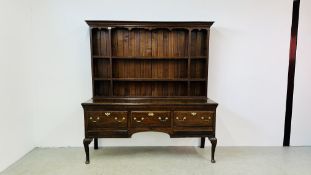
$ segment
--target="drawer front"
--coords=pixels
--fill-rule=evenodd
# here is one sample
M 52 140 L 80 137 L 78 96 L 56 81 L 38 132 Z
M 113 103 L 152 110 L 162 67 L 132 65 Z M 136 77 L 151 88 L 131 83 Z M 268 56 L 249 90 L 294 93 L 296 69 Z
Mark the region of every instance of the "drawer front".
M 170 127 L 171 125 L 171 121 L 170 112 L 168 111 L 149 111 L 151 112 L 143 111 L 132 111 L 131 115 L 131 119 L 132 127 Z
M 122 128 L 127 127 L 127 112 L 125 111 L 87 111 L 86 114 L 87 124 L 89 129 L 112 128 Z
M 214 124 L 215 116 L 215 112 L 211 111 L 175 111 L 174 114 L 174 126 L 193 126 L 191 127 L 200 126 L 213 126 Z

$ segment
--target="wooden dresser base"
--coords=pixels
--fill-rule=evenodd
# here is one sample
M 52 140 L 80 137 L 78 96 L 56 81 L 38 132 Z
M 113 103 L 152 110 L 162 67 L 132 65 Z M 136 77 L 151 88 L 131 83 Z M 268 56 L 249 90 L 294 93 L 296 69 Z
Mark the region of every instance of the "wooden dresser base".
M 127 99 L 106 99 L 96 100 L 92 99 L 82 104 L 84 111 L 85 135 L 83 142 L 86 155 L 86 164 L 90 163 L 89 152 L 89 145 L 94 138 L 94 149 L 98 149 L 98 138 L 130 138 L 135 133 L 149 131 L 163 132 L 169 134 L 171 138 L 196 137 L 201 138 L 200 148 L 204 148 L 205 144 L 205 138 L 208 137 L 212 145 L 211 150 L 211 162 L 215 163 L 214 157 L 217 140 L 215 136 L 216 116 L 216 111 L 217 103 L 214 102 L 208 99 L 181 99 L 177 100 L 173 99 L 137 99 L 133 100 Z

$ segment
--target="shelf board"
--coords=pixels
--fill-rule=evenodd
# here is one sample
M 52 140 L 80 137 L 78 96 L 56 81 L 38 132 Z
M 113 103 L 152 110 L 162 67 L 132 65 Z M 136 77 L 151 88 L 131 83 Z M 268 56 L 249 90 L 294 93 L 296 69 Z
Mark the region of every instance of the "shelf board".
M 208 57 L 206 56 L 190 56 L 191 59 L 206 59 Z
M 206 81 L 206 79 L 202 78 L 189 78 L 191 79 L 183 78 L 168 79 L 162 78 L 113 78 L 112 77 L 112 81 Z M 95 81 L 110 81 L 111 79 L 111 78 L 94 78 Z
M 93 55 L 92 57 L 96 59 L 101 59 L 101 58 L 105 59 L 109 59 L 111 57 L 107 56 L 103 56 Z
M 190 78 L 189 81 L 206 81 L 206 79 L 204 78 Z
M 145 99 L 149 98 L 156 99 L 169 99 L 167 100 L 172 99 L 191 99 L 193 100 L 194 98 L 199 99 L 205 99 L 208 97 L 204 96 L 189 96 L 185 95 L 181 96 L 183 95 L 178 96 L 174 95 L 176 96 L 119 96 L 115 95 L 111 96 L 97 96 L 99 95 L 95 96 L 94 95 L 93 99 L 108 99 L 106 98 L 111 99 Z
M 188 59 L 188 57 L 184 56 L 186 57 L 155 57 L 149 56 L 151 57 L 143 56 L 112 56 L 113 59 L 155 59 L 153 60 L 160 59 L 169 59 L 167 60 L 172 59 Z
M 114 78 L 111 80 L 116 81 L 188 81 L 188 79 L 184 78 L 186 79 L 181 78 L 173 79 L 153 78 Z
M 96 77 L 92 80 L 103 81 L 110 81 L 112 79 L 110 78 L 96 78 Z
M 182 57 L 168 57 L 170 56 L 166 57 L 165 56 L 161 57 L 155 57 L 149 56 L 151 57 L 143 56 L 113 56 L 110 58 L 115 59 L 152 59 L 150 60 L 155 59 L 153 60 L 161 59 L 176 60 L 180 59 L 183 60 L 188 59 L 188 56 Z M 95 59 L 108 59 L 111 57 L 107 56 L 103 56 L 93 55 L 92 57 Z M 191 59 L 206 59 L 207 56 L 190 56 Z

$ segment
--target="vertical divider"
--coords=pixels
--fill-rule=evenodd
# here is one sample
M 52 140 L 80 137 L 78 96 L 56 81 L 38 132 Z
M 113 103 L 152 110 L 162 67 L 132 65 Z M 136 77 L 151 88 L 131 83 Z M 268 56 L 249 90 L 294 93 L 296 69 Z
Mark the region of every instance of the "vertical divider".
M 188 59 L 187 74 L 187 96 L 190 96 L 190 84 L 191 82 L 190 83 L 191 76 L 190 78 L 191 59 L 191 33 L 192 29 L 190 28 L 188 28 Z
M 93 59 L 94 54 L 93 51 L 93 47 L 95 47 L 93 44 L 93 29 L 95 28 L 91 27 L 90 28 L 89 30 L 90 34 L 90 41 L 91 57 L 91 67 L 92 83 L 92 93 L 94 98 L 95 94 L 95 89 L 94 85 L 95 87 L 94 78 L 94 59 L 93 61 L 94 57 Z
M 206 41 L 205 41 L 207 45 L 206 46 L 206 61 L 205 76 L 205 80 L 206 90 L 205 94 L 207 98 L 208 94 L 208 75 L 209 59 L 209 43 L 210 33 L 210 29 L 206 29 Z
M 110 80 L 110 87 L 109 96 L 113 96 L 113 84 L 112 69 L 112 42 L 111 35 L 112 37 L 111 32 L 112 28 L 110 27 L 108 27 L 108 48 L 109 58 L 110 64 L 109 68 Z
M 98 36 L 99 34 L 98 39 L 98 56 L 104 56 L 102 52 L 102 38 L 104 35 L 102 37 L 102 28 L 99 28 L 98 31 Z

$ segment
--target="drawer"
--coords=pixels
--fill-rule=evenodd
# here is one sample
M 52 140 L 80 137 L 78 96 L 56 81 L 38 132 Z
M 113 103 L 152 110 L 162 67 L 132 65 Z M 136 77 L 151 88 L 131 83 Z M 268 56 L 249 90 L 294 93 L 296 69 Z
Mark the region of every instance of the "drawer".
M 112 128 L 118 128 L 127 127 L 127 113 L 129 112 L 123 111 L 87 111 L 86 113 L 86 117 L 88 128 L 89 129 Z
M 170 127 L 171 125 L 171 121 L 170 112 L 168 111 L 148 111 L 150 112 L 144 111 L 132 111 L 131 115 L 131 119 L 132 127 Z
M 174 126 L 194 126 L 192 127 L 199 126 L 213 126 L 214 124 L 215 116 L 215 112 L 211 111 L 175 111 L 174 114 Z

